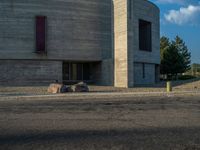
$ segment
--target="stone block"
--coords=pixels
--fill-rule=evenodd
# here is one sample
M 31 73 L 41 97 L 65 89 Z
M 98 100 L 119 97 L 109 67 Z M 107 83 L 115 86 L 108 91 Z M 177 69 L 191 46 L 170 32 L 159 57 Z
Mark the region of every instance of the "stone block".
M 54 84 L 50 84 L 50 86 L 49 86 L 47 91 L 49 92 L 47 93 L 53 93 L 54 94 L 61 93 L 61 90 L 63 86 L 63 84 L 59 84 L 58 83 Z

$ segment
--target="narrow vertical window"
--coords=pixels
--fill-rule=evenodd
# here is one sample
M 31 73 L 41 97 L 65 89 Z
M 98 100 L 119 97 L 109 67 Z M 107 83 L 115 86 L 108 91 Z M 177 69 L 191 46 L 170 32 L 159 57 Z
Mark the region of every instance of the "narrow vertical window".
M 46 16 L 36 16 L 36 52 L 39 53 L 45 53 L 46 51 Z
M 150 51 L 151 53 L 152 49 L 152 35 L 151 22 L 146 21 L 142 20 L 139 20 L 139 49 L 145 51 Z
M 88 63 L 84 63 L 83 66 L 83 80 L 92 80 L 90 78 L 91 74 L 90 69 L 90 64 Z
M 70 67 L 69 63 L 63 62 L 63 81 L 67 81 L 70 80 Z
M 143 78 L 144 80 L 146 76 L 145 69 L 145 62 L 144 64 L 143 62 L 142 67 Z
M 129 19 L 132 19 L 132 0 L 129 0 Z

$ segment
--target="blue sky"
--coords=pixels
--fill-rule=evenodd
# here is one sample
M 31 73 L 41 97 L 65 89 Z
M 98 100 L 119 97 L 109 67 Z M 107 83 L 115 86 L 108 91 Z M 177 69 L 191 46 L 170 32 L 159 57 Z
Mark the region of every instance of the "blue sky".
M 166 36 L 170 38 L 170 39 L 174 39 L 175 36 L 178 35 L 183 38 L 183 39 L 188 47 L 192 55 L 192 63 L 200 63 L 200 0 L 149 0 L 153 2 L 160 8 L 161 14 L 160 23 L 161 21 L 161 36 Z

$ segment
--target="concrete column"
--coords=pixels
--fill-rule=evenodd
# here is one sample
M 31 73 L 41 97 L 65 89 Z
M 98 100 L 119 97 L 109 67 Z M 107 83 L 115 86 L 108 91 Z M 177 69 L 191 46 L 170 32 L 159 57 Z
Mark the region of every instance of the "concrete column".
M 114 65 L 114 72 L 115 78 L 114 83 L 115 87 L 128 87 L 128 19 L 127 21 L 128 17 L 127 0 L 113 0 L 114 12 L 114 60 L 115 58 Z

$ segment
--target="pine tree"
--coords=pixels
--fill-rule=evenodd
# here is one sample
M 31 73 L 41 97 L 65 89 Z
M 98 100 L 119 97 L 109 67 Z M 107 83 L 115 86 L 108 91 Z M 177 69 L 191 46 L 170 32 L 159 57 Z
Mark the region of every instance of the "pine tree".
M 187 47 L 184 41 L 178 36 L 177 35 L 174 41 L 170 41 L 169 38 L 163 36 L 160 40 L 160 44 L 161 60 L 161 68 L 160 66 L 161 74 L 162 74 L 174 76 L 175 75 L 176 77 L 178 73 L 183 73 L 190 69 L 190 65 L 191 53 L 189 52 Z
M 191 54 L 188 49 L 184 41 L 178 36 L 176 36 L 175 41 L 174 39 L 173 43 L 177 48 L 181 56 L 183 57 L 182 68 L 179 73 L 183 73 L 189 70 L 190 68 L 191 58 Z
M 171 44 L 171 45 L 167 47 L 163 53 L 163 60 L 162 58 L 161 63 L 162 73 L 164 74 L 171 75 L 173 76 L 178 74 L 176 73 L 179 73 L 181 67 L 182 69 L 182 63 L 183 59 L 179 52 L 178 51 L 177 47 L 173 44 Z
M 163 54 L 166 49 L 167 48 L 171 45 L 170 44 L 169 38 L 168 38 L 164 36 L 162 36 L 160 40 L 160 47 L 161 61 L 163 57 Z
M 160 70 L 161 74 L 168 74 L 168 67 L 167 63 L 168 65 L 166 58 L 167 56 L 165 55 L 168 55 L 168 51 L 167 53 L 169 47 L 171 43 L 170 44 L 169 38 L 168 38 L 164 36 L 162 36 L 160 40 L 160 55 L 161 61 Z

